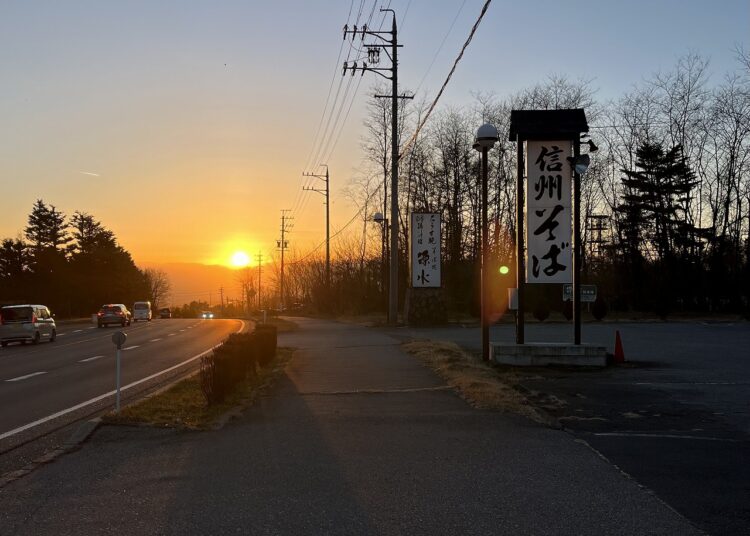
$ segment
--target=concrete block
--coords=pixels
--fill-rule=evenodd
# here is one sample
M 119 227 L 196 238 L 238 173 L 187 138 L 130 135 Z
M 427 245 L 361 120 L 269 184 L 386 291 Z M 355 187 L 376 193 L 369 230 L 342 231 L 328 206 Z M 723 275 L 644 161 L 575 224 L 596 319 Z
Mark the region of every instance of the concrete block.
M 494 362 L 501 364 L 519 366 L 573 365 L 582 366 L 606 366 L 606 348 L 587 344 L 577 345 L 565 343 L 530 343 L 522 345 L 490 342 L 490 359 Z

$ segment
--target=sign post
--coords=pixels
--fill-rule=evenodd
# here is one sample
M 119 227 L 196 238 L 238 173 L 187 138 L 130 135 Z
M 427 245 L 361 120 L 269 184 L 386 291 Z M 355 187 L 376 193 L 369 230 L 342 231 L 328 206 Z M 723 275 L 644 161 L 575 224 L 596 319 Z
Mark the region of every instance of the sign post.
M 116 346 L 116 402 L 115 413 L 119 414 L 120 408 L 121 373 L 121 350 L 128 336 L 122 331 L 117 331 L 112 336 L 112 341 Z

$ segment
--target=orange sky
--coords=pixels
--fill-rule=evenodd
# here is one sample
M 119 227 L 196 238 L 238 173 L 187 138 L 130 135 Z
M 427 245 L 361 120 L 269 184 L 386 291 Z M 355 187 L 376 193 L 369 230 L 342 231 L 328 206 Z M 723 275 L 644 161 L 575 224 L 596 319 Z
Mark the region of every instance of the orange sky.
M 323 161 L 331 166 L 331 232 L 343 226 L 358 211 L 341 192 L 361 165 L 364 107 L 380 78 L 374 75 L 341 78 L 341 65 L 357 48 L 342 40 L 341 29 L 345 23 L 380 27 L 384 20 L 378 10 L 384 2 L 307 2 L 300 0 L 261 2 L 51 2 L 5 0 L 0 17 L 0 212 L 0 238 L 18 236 L 37 197 L 70 215 L 77 210 L 91 213 L 113 232 L 139 264 L 181 262 L 226 264 L 234 250 L 274 255 L 281 209 L 297 207 L 289 247 L 304 253 L 324 240 L 325 223 L 323 197 L 309 192 L 307 204 L 298 205 L 303 171 L 315 171 Z M 491 92 L 503 97 L 543 81 L 550 72 L 594 81 L 602 100 L 617 97 L 647 74 L 672 66 L 676 57 L 692 49 L 709 56 L 718 72 L 730 70 L 733 46 L 747 42 L 747 0 L 730 0 L 717 9 L 697 0 L 656 2 L 641 0 L 583 9 L 564 3 L 541 0 L 532 8 L 522 3 L 492 5 L 441 100 L 440 107 L 470 104 L 472 91 Z M 404 89 L 417 90 L 416 99 L 433 99 L 478 15 L 483 1 L 393 0 L 386 3 L 398 12 L 401 44 L 399 79 Z M 545 15 L 535 20 L 536 35 L 554 35 L 555 27 L 586 27 L 586 40 L 565 38 L 552 45 L 544 39 L 528 40 L 527 24 L 509 24 L 532 16 L 530 8 Z M 314 151 L 319 132 L 326 132 L 326 117 L 333 120 L 325 150 Z M 331 115 L 324 105 L 340 93 L 346 96 Z M 638 40 L 626 29 L 639 26 Z

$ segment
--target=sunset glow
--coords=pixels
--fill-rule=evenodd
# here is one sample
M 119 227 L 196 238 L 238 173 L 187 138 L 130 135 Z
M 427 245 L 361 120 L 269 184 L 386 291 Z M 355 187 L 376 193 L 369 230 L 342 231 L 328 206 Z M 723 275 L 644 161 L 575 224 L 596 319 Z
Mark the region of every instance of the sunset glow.
M 248 254 L 242 251 L 237 251 L 232 254 L 231 261 L 231 266 L 239 268 L 247 266 L 251 262 Z

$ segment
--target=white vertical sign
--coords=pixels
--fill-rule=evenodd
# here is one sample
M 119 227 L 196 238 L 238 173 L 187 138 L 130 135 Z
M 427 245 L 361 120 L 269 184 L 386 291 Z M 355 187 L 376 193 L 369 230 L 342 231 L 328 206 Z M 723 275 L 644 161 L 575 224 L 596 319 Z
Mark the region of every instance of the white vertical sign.
M 411 252 L 410 256 L 412 287 L 441 287 L 441 219 L 439 213 L 411 213 L 411 232 Z
M 561 141 L 527 141 L 526 164 L 527 183 L 526 196 L 527 219 L 526 232 L 527 255 L 526 264 L 526 283 L 572 283 L 572 199 L 571 195 L 572 169 L 568 159 L 571 155 L 572 143 L 569 139 Z

